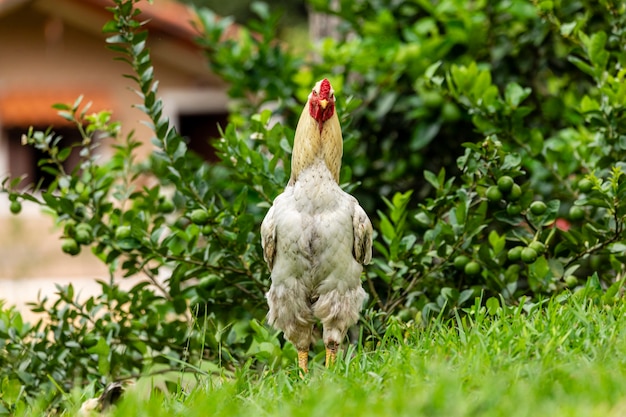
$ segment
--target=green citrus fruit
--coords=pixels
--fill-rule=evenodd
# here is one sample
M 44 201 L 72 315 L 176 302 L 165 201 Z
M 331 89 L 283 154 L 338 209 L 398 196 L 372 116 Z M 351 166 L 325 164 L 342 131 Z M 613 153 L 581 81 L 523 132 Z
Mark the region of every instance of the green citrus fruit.
M 480 272 L 481 268 L 479 263 L 475 261 L 470 261 L 465 265 L 464 270 L 465 274 L 470 275 L 476 275 Z
M 585 216 L 585 211 L 582 207 L 578 206 L 572 206 L 569 210 L 569 218 L 574 221 L 582 220 Z
M 87 348 L 91 347 L 96 345 L 98 341 L 98 337 L 96 335 L 87 333 L 83 338 L 81 342 L 82 345 Z
M 174 203 L 170 200 L 164 199 L 159 203 L 158 208 L 159 212 L 164 213 L 170 213 L 174 211 L 175 209 Z
M 209 290 L 216 286 L 221 280 L 220 276 L 215 275 L 211 275 L 209 276 L 204 278 L 200 281 L 199 286 L 205 290 Z
M 487 190 L 486 192 L 486 196 L 489 201 L 495 203 L 500 201 L 501 200 L 503 196 L 501 191 L 499 190 L 497 186 L 490 186 Z
M 420 96 L 425 106 L 425 107 L 432 108 L 438 108 L 442 106 L 443 100 L 443 96 L 437 91 L 425 91 L 420 94 Z
M 79 218 L 84 218 L 87 214 L 87 209 L 85 205 L 81 203 L 76 203 L 74 206 L 74 214 Z
M 81 223 L 76 227 L 75 232 L 75 240 L 80 244 L 86 244 L 84 245 L 90 244 L 93 240 L 92 235 L 92 231 L 91 227 L 87 224 Z
M 443 120 L 448 122 L 455 121 L 459 120 L 461 116 L 461 113 L 459 109 L 455 104 L 450 102 L 445 102 L 441 110 L 441 116 Z
M 541 201 L 533 201 L 530 205 L 530 211 L 535 215 L 541 215 L 545 213 L 547 209 L 547 207 L 545 203 Z
M 575 277 L 577 276 L 570 275 L 566 277 L 565 278 L 565 282 L 567 286 L 567 287 L 571 288 L 577 285 L 578 281 L 579 280 Z
M 538 254 L 536 255 L 541 255 L 546 252 L 545 251 L 546 249 L 545 244 L 539 241 L 533 241 L 527 246 L 530 248 L 534 250 Z
M 507 259 L 510 261 L 515 262 L 521 259 L 521 255 L 523 248 L 522 246 L 518 246 L 511 248 L 507 253 Z
M 521 256 L 521 260 L 525 263 L 529 264 L 535 262 L 538 256 L 536 250 L 530 247 L 527 247 L 522 249 Z
M 10 209 L 11 213 L 16 214 L 20 213 L 22 209 L 22 205 L 19 201 L 15 200 L 17 201 L 12 201 L 10 204 Z
M 585 178 L 582 178 L 578 183 L 578 188 L 581 192 L 586 193 L 590 192 L 592 190 L 593 186 L 593 182 Z
M 119 240 L 129 238 L 131 235 L 131 227 L 126 225 L 121 225 L 123 226 L 118 226 L 115 232 L 115 238 Z
M 62 251 L 68 254 L 72 255 L 76 255 L 80 253 L 80 247 L 77 242 L 77 241 L 71 238 L 65 238 L 64 240 L 63 238 L 61 245 Z
M 204 225 L 208 222 L 209 216 L 208 212 L 202 209 L 196 209 L 191 212 L 190 217 L 191 221 L 196 224 L 200 225 Z
M 468 256 L 464 255 L 459 255 L 454 258 L 454 266 L 458 269 L 464 269 L 466 265 L 470 262 L 470 258 Z
M 76 223 L 73 219 L 69 219 L 65 222 L 64 227 L 64 232 L 66 236 L 72 237 L 75 235 L 76 227 Z
M 509 176 L 505 175 L 505 176 L 500 177 L 497 182 L 497 186 L 500 191 L 505 194 L 508 194 L 511 190 L 514 184 L 514 180 Z
M 92 227 L 87 223 L 80 223 L 74 227 L 76 231 L 80 230 L 83 230 L 91 234 L 92 232 Z
M 511 201 L 516 201 L 521 197 L 522 193 L 521 187 L 517 184 L 513 184 L 510 191 L 508 195 L 508 200 Z
M 520 205 L 519 204 L 509 203 L 507 206 L 506 210 L 508 215 L 513 216 L 519 215 L 521 213 L 522 209 Z

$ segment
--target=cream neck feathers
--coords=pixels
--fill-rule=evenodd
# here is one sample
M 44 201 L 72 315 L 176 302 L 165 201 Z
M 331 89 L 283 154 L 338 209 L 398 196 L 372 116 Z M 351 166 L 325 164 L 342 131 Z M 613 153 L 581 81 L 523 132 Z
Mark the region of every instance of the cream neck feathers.
M 336 182 L 339 183 L 339 176 L 343 151 L 343 140 L 339 120 L 336 112 L 327 120 L 323 124 L 321 131 L 320 131 L 318 122 L 309 114 L 309 103 L 307 102 L 300 117 L 295 133 L 291 167 L 291 176 L 289 184 L 293 184 L 298 179 L 298 175 L 305 169 L 313 164 L 317 159 L 323 159 L 327 168 L 331 173 Z

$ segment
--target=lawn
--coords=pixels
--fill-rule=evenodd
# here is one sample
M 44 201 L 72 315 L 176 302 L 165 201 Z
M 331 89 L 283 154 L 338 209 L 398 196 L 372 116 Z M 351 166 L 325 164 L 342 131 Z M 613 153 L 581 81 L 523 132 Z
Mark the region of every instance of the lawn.
M 330 371 L 315 363 L 306 379 L 301 380 L 295 368 L 259 373 L 249 369 L 238 370 L 235 377 L 212 379 L 201 384 L 190 392 L 149 398 L 137 391 L 130 391 L 111 416 L 310 416 L 508 416 L 626 416 L 626 358 L 623 352 L 626 342 L 626 308 L 620 299 L 590 293 L 588 289 L 538 303 L 502 308 L 495 298 L 455 315 L 452 319 L 437 319 L 425 326 L 416 324 L 392 324 L 384 339 L 372 351 L 349 346 L 346 358 Z

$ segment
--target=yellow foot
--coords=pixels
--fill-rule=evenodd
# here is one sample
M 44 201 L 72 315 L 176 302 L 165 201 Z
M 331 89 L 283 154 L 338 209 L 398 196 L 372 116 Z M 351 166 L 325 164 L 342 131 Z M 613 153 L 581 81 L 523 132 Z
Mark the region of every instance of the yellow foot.
M 306 351 L 298 351 L 298 365 L 301 370 L 301 377 L 305 377 L 303 376 L 308 373 L 308 357 L 309 353 L 308 350 Z
M 337 355 L 338 345 L 337 343 L 333 342 L 329 342 L 326 346 L 326 358 L 325 365 L 327 368 L 331 366 L 335 363 Z

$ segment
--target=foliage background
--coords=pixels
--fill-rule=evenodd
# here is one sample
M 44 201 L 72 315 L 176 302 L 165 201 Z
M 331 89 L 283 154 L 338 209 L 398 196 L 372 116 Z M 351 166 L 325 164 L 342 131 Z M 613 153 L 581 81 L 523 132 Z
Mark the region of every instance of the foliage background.
M 203 36 L 197 42 L 204 48 L 213 71 L 229 83 L 234 110 L 222 136 L 213 142 L 222 160 L 213 167 L 187 151 L 187 145 L 164 116 L 147 44 L 149 35 L 136 20 L 132 1 L 117 0 L 113 18 L 105 27 L 110 49 L 127 62 L 142 102 L 138 105 L 151 119 L 156 150 L 148 161 L 134 161 L 134 137 L 119 138 L 119 127 L 107 112 L 91 115 L 81 110 L 81 101 L 56 107 L 82 134 L 81 163 L 74 172 L 63 172 L 62 163 L 71 150 L 60 148 L 54 131 L 26 132 L 25 141 L 48 155 L 39 163 L 57 179 L 42 192 L 16 190 L 8 179 L 2 185 L 12 201 L 32 200 L 53 213 L 65 232 L 62 249 L 70 254 L 90 248 L 110 267 L 111 275 L 140 275 L 146 278 L 128 292 L 120 289 L 113 278 L 102 282 L 102 295 L 79 303 L 71 287 L 60 288 L 57 300 L 43 300 L 32 308 L 48 318 L 29 325 L 10 307 L 0 314 L 0 379 L 4 387 L 21 387 L 18 397 L 31 398 L 44 390 L 54 399 L 77 382 L 96 385 L 112 380 L 174 369 L 202 375 L 212 372 L 229 372 L 247 362 L 248 370 L 287 365 L 295 359 L 294 349 L 261 324 L 266 310 L 263 295 L 270 281 L 258 242 L 258 227 L 265 212 L 286 181 L 295 122 L 313 82 L 327 75 L 342 98 L 337 102 L 345 139 L 341 183 L 358 197 L 372 218 L 377 231 L 375 258 L 363 279 L 370 298 L 357 338 L 366 346 L 374 346 L 392 319 L 426 324 L 430 316 L 456 314 L 479 297 L 498 296 L 506 303 L 517 305 L 523 297 L 539 299 L 576 286 L 592 276 L 597 286 L 617 295 L 624 275 L 625 250 L 624 227 L 626 189 L 623 172 L 626 87 L 624 83 L 626 6 L 618 2 L 572 2 L 519 0 L 415 2 L 339 1 L 336 9 L 328 10 L 325 2 L 311 0 L 311 7 L 339 16 L 341 39 L 325 39 L 307 54 L 287 49 L 275 41 L 279 17 L 261 2 L 250 7 L 255 16 L 234 40 L 224 40 L 223 33 L 232 20 L 219 18 L 209 9 L 198 9 Z M 95 162 L 93 137 L 103 133 L 119 139 L 114 157 L 104 165 Z M 20 401 L 4 395 L 0 412 L 11 413 Z M 137 189 L 134 180 L 139 176 L 151 176 L 157 185 Z

